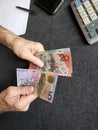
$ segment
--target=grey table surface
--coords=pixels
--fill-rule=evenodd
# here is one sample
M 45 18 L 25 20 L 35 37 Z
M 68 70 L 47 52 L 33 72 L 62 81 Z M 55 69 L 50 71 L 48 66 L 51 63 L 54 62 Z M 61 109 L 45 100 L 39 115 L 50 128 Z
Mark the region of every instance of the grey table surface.
M 71 78 L 65 77 L 59 77 L 55 93 L 54 99 L 52 104 L 42 100 L 42 99 L 38 98 L 33 102 L 31 103 L 29 111 L 25 112 L 12 112 L 0 114 L 0 130 L 98 130 L 98 43 L 91 46 L 86 41 L 84 37 L 82 32 L 79 27 L 72 11 L 70 5 L 72 1 L 70 0 L 65 0 L 64 3 L 58 12 L 54 15 L 50 15 L 45 12 L 34 4 L 32 0 L 31 0 L 31 4 L 30 8 L 37 11 L 37 15 L 33 16 L 34 15 L 29 15 L 28 24 L 26 33 L 21 37 L 31 40 L 41 42 L 44 46 L 46 50 L 64 48 L 70 47 L 72 55 L 73 74 Z M 0 91 L 1 91 L 11 85 L 16 85 L 16 68 L 28 68 L 29 62 L 18 58 L 13 52 L 4 46 L 0 44 Z

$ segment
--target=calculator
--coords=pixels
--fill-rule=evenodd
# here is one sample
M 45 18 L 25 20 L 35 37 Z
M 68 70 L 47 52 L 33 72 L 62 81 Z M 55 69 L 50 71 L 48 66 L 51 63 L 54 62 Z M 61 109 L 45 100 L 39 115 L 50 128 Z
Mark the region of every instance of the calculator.
M 79 25 L 88 43 L 92 45 L 92 44 L 97 43 L 98 43 L 98 0 L 74 0 L 71 4 L 72 9 Z

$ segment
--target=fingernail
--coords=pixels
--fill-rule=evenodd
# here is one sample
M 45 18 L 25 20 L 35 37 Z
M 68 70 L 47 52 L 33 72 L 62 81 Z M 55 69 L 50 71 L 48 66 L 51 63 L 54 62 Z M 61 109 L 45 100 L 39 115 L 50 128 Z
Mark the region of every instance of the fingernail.
M 44 63 L 42 61 L 40 64 L 40 67 L 43 67 L 44 65 Z

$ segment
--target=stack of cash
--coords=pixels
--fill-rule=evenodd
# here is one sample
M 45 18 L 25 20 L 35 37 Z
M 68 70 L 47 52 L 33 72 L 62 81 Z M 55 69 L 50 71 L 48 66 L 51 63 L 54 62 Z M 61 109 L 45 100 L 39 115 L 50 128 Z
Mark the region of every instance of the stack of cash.
M 70 48 L 64 48 L 62 49 L 50 50 L 42 52 L 39 52 L 35 55 L 38 57 L 44 62 L 44 67 L 42 68 L 40 68 L 31 63 L 30 64 L 29 69 L 25 69 L 17 68 L 17 86 L 31 86 L 35 87 L 35 94 L 41 98 L 51 103 L 53 102 L 54 95 L 57 82 L 58 76 L 66 76 L 71 77 L 72 73 L 72 64 L 71 53 Z

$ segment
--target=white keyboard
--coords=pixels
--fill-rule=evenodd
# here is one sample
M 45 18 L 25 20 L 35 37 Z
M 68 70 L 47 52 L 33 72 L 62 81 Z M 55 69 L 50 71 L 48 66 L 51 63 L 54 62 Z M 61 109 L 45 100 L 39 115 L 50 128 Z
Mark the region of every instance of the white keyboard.
M 97 43 L 98 43 L 98 0 L 74 0 L 71 4 L 72 9 L 74 13 L 80 27 L 88 43 L 92 45 L 92 44 Z

